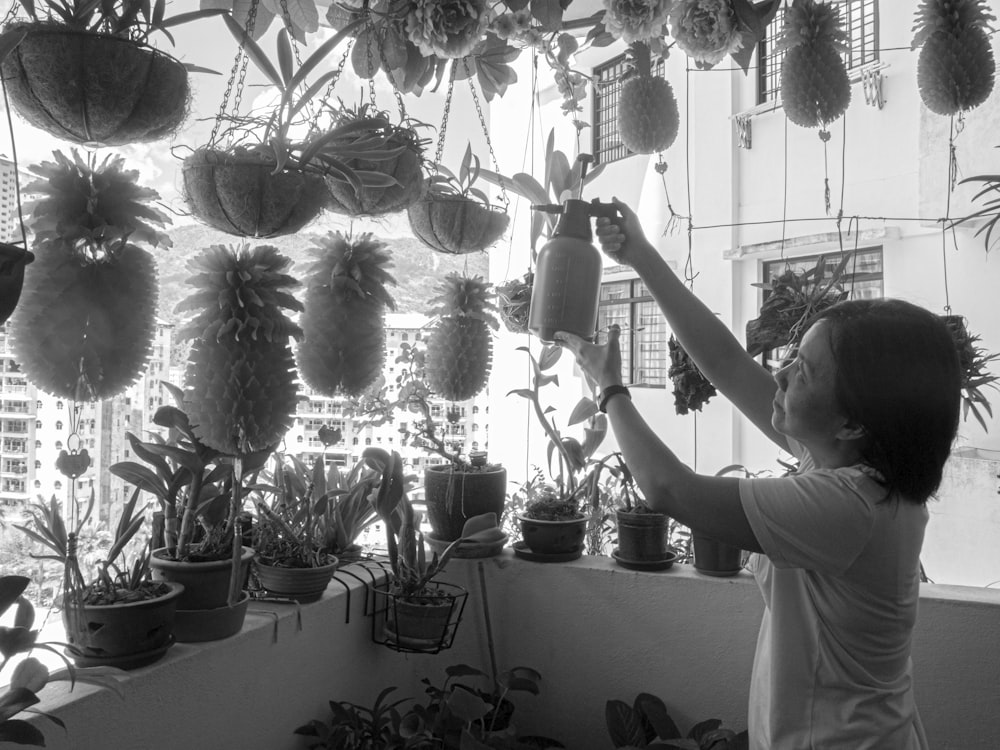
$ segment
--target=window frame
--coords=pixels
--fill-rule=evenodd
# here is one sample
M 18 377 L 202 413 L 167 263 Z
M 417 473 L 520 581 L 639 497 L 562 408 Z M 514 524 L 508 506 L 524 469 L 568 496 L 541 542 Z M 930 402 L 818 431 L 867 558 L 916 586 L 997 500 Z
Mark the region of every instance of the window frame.
M 836 5 L 847 15 L 843 25 L 848 34 L 847 49 L 842 55 L 849 72 L 855 71 L 864 66 L 880 61 L 880 41 L 879 0 L 845 0 Z M 781 8 L 768 26 L 764 37 L 757 45 L 756 101 L 758 106 L 772 102 L 780 102 L 780 79 L 781 63 L 784 57 L 784 51 L 768 52 L 769 46 L 780 38 L 783 22 L 784 8 Z
M 623 377 L 630 387 L 666 388 L 670 381 L 668 376 L 669 358 L 667 343 L 670 331 L 649 290 L 641 279 L 634 277 L 602 279 L 598 311 L 598 341 L 606 340 L 607 317 L 602 312 L 610 307 L 627 307 L 628 311 L 621 333 Z M 659 352 L 655 368 L 644 367 L 648 360 L 641 357 L 644 337 L 634 335 L 645 330 L 640 319 L 642 305 L 653 305 L 660 324 L 657 329 L 661 334 L 661 340 L 654 339 L 652 343 L 659 346 L 650 350 L 654 353 Z M 617 298 L 605 298 L 605 289 L 621 284 L 628 284 L 628 296 Z M 650 369 L 659 376 L 652 381 L 647 376 L 640 380 L 640 375 Z

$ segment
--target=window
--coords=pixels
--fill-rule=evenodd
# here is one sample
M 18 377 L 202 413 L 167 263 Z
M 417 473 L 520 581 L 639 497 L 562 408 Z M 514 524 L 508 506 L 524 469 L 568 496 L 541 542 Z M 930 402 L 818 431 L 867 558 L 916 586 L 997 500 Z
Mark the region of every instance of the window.
M 602 283 L 598 316 L 598 328 L 601 338 L 605 337 L 608 326 L 618 324 L 622 330 L 620 340 L 623 374 L 628 384 L 663 387 L 666 383 L 667 361 L 667 330 L 665 321 L 644 283 L 638 279 Z
M 848 34 L 847 48 L 842 55 L 849 71 L 879 59 L 878 36 L 878 0 L 843 0 L 835 4 L 841 14 L 842 26 Z M 777 99 L 780 91 L 781 67 L 785 52 L 774 49 L 781 36 L 784 10 L 781 9 L 768 27 L 765 37 L 758 45 L 758 104 Z
M 842 286 L 848 293 L 848 299 L 876 299 L 884 296 L 883 254 L 881 247 L 858 249 L 847 266 L 841 279 Z M 821 255 L 812 255 L 764 262 L 762 269 L 764 279 L 769 282 L 788 270 L 798 273 L 804 272 L 816 266 Z M 776 350 L 765 350 L 761 356 L 764 364 L 773 368 L 793 355 L 791 349 L 786 347 Z M 828 279 L 839 264 L 842 256 L 838 253 L 824 254 L 824 279 Z M 764 299 L 768 296 L 765 290 Z
M 57 421 L 55 424 L 56 430 L 60 431 L 63 429 L 63 425 L 62 421 Z
M 593 102 L 594 108 L 592 117 L 594 142 L 592 148 L 596 163 L 609 163 L 632 155 L 620 141 L 617 124 L 617 113 L 623 77 L 628 67 L 625 54 L 623 54 L 595 68 L 593 72 L 594 90 Z M 653 64 L 653 74 L 663 76 L 665 68 L 663 60 L 658 58 Z

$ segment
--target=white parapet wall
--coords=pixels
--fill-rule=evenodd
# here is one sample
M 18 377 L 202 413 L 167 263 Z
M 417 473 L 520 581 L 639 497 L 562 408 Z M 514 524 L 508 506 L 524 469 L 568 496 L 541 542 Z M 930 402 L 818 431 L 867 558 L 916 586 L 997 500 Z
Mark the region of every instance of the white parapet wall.
M 651 573 L 623 570 L 607 558 L 587 557 L 569 563 L 541 564 L 516 559 L 508 549 L 497 559 L 453 561 L 447 578 L 471 592 L 453 647 L 436 655 L 400 654 L 373 642 L 362 583 L 340 573 L 347 586 L 333 582 L 321 601 L 300 607 L 255 601 L 241 634 L 220 642 L 175 645 L 164 660 L 123 677 L 121 693 L 79 684 L 71 694 L 61 683 L 44 688 L 41 707 L 65 721 L 66 732 L 40 717 L 31 720 L 44 730 L 50 748 L 161 750 L 184 748 L 222 750 L 299 750 L 307 745 L 292 730 L 313 718 L 326 718 L 329 700 L 347 700 L 370 706 L 383 687 L 397 686 L 396 696 L 422 697 L 421 677 L 441 684 L 446 666 L 463 662 L 489 671 L 490 653 L 485 633 L 484 590 L 494 633 L 494 653 L 498 669 L 529 665 L 542 673 L 541 695 L 517 694 L 515 719 L 520 732 L 554 737 L 573 750 L 611 750 L 603 718 L 605 702 L 612 697 L 630 701 L 642 690 L 663 697 L 682 730 L 699 720 L 715 717 L 734 729 L 745 728 L 749 678 L 762 603 L 754 581 L 746 572 L 732 579 L 705 578 L 686 566 Z M 932 749 L 993 749 L 1000 734 L 1000 651 L 997 647 L 1000 590 L 929 585 L 923 587 L 914 655 L 917 698 Z

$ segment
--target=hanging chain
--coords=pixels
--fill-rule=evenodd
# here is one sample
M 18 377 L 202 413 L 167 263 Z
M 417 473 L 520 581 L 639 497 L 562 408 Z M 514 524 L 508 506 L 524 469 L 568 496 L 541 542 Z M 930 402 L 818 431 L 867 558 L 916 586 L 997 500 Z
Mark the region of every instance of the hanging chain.
M 7 12 L 2 22 L 0 22 L 0 26 L 6 28 L 11 21 L 15 18 L 17 13 L 20 8 L 20 3 L 14 0 Z
M 336 69 L 335 75 L 331 79 L 317 106 L 317 113 L 310 126 L 310 133 L 314 133 L 319 129 L 318 122 L 319 114 L 323 112 L 329 105 L 329 100 L 350 56 L 355 41 L 352 37 L 349 41 Z
M 448 124 L 457 69 L 457 64 L 453 63 L 444 105 L 443 114 L 434 161 L 436 166 L 441 164 L 447 128 Z
M 369 99 L 373 109 L 377 112 L 377 102 L 374 78 L 377 72 L 375 69 L 373 49 L 373 36 L 375 36 L 376 30 L 370 14 L 367 15 L 365 28 L 366 32 L 366 55 L 367 67 L 366 71 L 369 75 L 368 81 Z
M 465 72 L 469 82 L 469 86 L 480 124 L 484 134 L 491 159 L 492 165 L 495 173 L 499 175 L 500 171 L 490 138 L 489 131 L 475 87 L 470 66 L 468 61 L 468 57 L 463 57 L 462 61 Z M 510 201 L 502 181 L 500 181 L 501 196 L 504 206 L 505 213 L 509 208 Z
M 391 73 L 385 53 L 385 39 L 388 34 L 388 30 L 378 46 L 380 62 L 382 68 L 385 72 L 386 77 L 392 88 L 400 115 L 401 121 L 405 122 L 408 118 L 406 109 L 402 94 L 397 85 Z
M 252 0 L 248 15 L 244 34 L 236 54 L 222 102 L 207 145 L 211 147 L 215 145 L 219 129 L 227 111 L 227 107 L 230 97 L 233 93 L 235 81 L 235 93 L 232 110 L 233 114 L 238 114 L 241 103 L 243 90 L 249 58 L 245 53 L 244 48 L 246 40 L 252 38 L 256 19 L 259 0 Z M 229 132 L 228 143 L 232 142 L 233 133 Z

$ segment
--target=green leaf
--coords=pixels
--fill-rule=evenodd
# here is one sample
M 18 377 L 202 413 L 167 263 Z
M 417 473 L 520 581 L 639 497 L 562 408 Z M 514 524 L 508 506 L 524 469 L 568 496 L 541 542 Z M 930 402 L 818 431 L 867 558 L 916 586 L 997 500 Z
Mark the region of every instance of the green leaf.
M 651 738 L 647 737 L 642 724 L 641 717 L 626 703 L 620 700 L 614 699 L 606 701 L 605 716 L 605 722 L 614 748 L 620 748 L 628 746 L 645 747 Z
M 551 368 L 558 362 L 562 355 L 563 351 L 562 347 L 556 345 L 546 344 L 543 348 L 539 356 L 538 361 L 540 370 L 545 371 Z
M 281 29 L 278 34 L 277 41 L 277 45 L 279 68 L 282 80 L 286 88 L 288 87 L 294 74 L 293 70 L 294 64 L 292 49 L 285 29 Z
M 16 744 L 44 747 L 46 743 L 44 735 L 37 727 L 25 721 L 17 719 L 2 719 L 6 709 L 0 709 L 0 741 L 8 742 Z
M 599 412 L 598 406 L 593 399 L 584 397 L 575 406 L 568 420 L 567 424 L 571 426 L 582 423 Z
M 532 17 L 539 22 L 545 31 L 557 31 L 561 26 L 563 14 L 563 7 L 559 0 L 531 0 L 530 7 Z
M 5 575 L 0 577 L 0 615 L 7 611 L 11 605 L 19 599 L 30 583 L 30 579 L 23 576 Z
M 529 400 L 534 400 L 535 396 L 534 392 L 530 389 L 515 389 L 510 391 L 505 395 L 509 396 L 512 395 L 516 395 L 520 396 Z
M 284 84 L 283 80 L 262 49 L 254 40 L 246 37 L 245 30 L 229 15 L 224 15 L 224 20 L 231 33 L 242 46 L 249 59 L 253 61 L 269 81 L 280 90 L 284 91 Z

